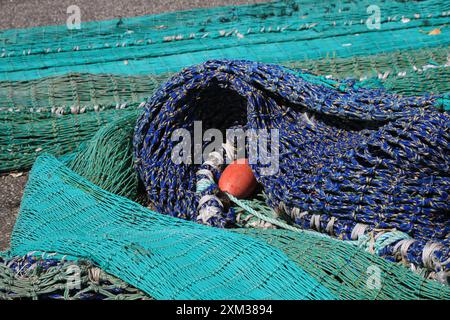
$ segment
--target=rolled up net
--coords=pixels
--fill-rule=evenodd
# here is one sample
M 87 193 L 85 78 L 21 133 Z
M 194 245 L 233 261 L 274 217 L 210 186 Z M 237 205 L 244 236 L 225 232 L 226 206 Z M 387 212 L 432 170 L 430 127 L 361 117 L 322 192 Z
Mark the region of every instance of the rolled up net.
M 391 239 L 383 247 L 382 254 L 395 259 L 400 258 L 435 271 L 447 271 L 450 262 L 449 239 L 448 192 L 450 184 L 448 154 L 450 149 L 449 116 L 435 109 L 447 101 L 443 96 L 404 97 L 378 89 L 367 89 L 354 86 L 352 82 L 340 82 L 304 73 L 294 72 L 282 67 L 247 61 L 223 61 L 215 60 L 185 69 L 167 82 L 149 100 L 137 122 L 134 143 L 135 166 L 146 188 L 149 200 L 158 212 L 221 227 L 233 224 L 235 216 L 216 196 L 219 192 L 214 176 L 219 176 L 225 153 L 223 149 L 216 163 L 208 160 L 202 165 L 193 163 L 195 155 L 189 149 L 182 151 L 191 154 L 187 160 L 177 164 L 172 158 L 180 146 L 180 139 L 174 139 L 175 130 L 185 129 L 193 138 L 196 120 L 201 122 L 203 131 L 212 128 L 223 131 L 237 126 L 247 130 L 265 130 L 270 141 L 272 129 L 276 129 L 279 140 L 278 172 L 266 175 L 267 165 L 259 158 L 251 166 L 268 199 L 268 203 L 273 209 L 285 213 L 300 227 L 324 232 L 341 239 L 357 239 L 362 235 L 380 230 L 398 230 L 412 237 Z M 210 185 L 198 191 L 198 181 L 211 181 Z M 208 143 L 201 141 L 203 149 Z

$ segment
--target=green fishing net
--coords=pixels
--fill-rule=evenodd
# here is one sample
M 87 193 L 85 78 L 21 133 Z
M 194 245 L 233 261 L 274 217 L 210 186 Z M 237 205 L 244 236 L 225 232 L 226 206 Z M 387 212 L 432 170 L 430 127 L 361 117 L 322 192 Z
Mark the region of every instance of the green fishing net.
M 29 169 L 37 155 L 47 152 L 58 155 L 73 151 L 82 142 L 92 137 L 98 128 L 136 107 L 173 73 L 184 67 L 214 58 L 240 58 L 304 68 L 321 75 L 340 79 L 349 78 L 361 81 L 361 85 L 372 87 L 384 87 L 394 92 L 409 95 L 432 93 L 448 93 L 450 28 L 448 26 L 450 3 L 440 0 L 430 0 L 419 2 L 358 0 L 337 2 L 297 1 L 278 1 L 253 5 L 194 10 L 115 20 L 83 23 L 81 30 L 68 30 L 64 25 L 20 30 L 5 30 L 0 32 L 0 129 L 0 172 Z M 379 28 L 368 26 L 368 8 L 376 4 L 382 12 Z

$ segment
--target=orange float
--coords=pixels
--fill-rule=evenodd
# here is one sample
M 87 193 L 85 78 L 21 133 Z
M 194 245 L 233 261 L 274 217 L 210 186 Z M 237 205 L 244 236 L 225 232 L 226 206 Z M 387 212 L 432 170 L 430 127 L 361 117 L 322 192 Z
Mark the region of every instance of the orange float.
M 250 196 L 254 191 L 256 187 L 257 183 L 256 179 L 252 171 L 247 159 L 237 159 L 228 165 L 223 172 L 219 180 L 219 188 L 221 191 L 229 193 L 237 198 L 245 198 Z

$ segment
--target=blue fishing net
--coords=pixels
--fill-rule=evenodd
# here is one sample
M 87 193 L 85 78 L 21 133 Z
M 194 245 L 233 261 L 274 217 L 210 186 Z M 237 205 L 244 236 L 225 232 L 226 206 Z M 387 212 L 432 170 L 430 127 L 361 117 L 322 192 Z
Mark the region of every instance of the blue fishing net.
M 160 88 L 148 102 L 136 125 L 134 140 L 135 165 L 141 179 L 145 184 L 149 200 L 158 212 L 221 227 L 233 226 L 235 216 L 231 208 L 211 196 L 208 201 L 199 201 L 204 195 L 213 195 L 224 199 L 215 182 L 197 192 L 197 182 L 208 177 L 197 174 L 199 169 L 208 169 L 213 173 L 214 181 L 220 176 L 220 165 L 174 163 L 170 157 L 178 141 L 172 139 L 174 131 L 181 128 L 193 133 L 195 121 L 202 121 L 202 129 L 215 128 L 221 130 L 238 127 L 246 129 L 279 129 L 279 170 L 273 175 L 262 174 L 267 165 L 259 162 L 252 164 L 252 169 L 267 196 L 269 205 L 276 210 L 284 213 L 298 226 L 327 233 L 341 239 L 354 239 L 365 236 L 381 237 L 386 230 L 399 230 L 410 236 L 387 241 L 380 253 L 392 260 L 403 259 L 419 266 L 438 271 L 448 271 L 450 260 L 449 187 L 450 116 L 437 110 L 448 102 L 444 96 L 405 97 L 378 89 L 360 88 L 350 81 L 338 82 L 304 72 L 295 72 L 279 66 L 247 61 L 229 61 L 213 60 L 181 71 Z M 206 207 L 214 207 L 213 214 L 199 220 L 199 212 Z

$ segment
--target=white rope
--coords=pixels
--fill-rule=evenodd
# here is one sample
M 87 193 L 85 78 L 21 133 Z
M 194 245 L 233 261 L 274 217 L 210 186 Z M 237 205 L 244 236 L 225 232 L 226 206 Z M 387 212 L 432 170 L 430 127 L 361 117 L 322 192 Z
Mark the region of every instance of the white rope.
M 211 171 L 206 169 L 201 169 L 196 172 L 197 177 L 198 176 L 200 175 L 204 175 L 208 176 L 209 180 L 214 181 L 214 177 Z
M 211 200 L 216 200 L 218 202 L 219 206 L 223 208 L 223 204 L 222 203 L 218 197 L 214 195 L 203 195 L 199 201 L 198 208 L 199 210 L 201 206 L 207 202 L 209 202 Z
M 227 158 L 228 159 L 229 159 L 231 163 L 235 158 L 235 149 L 233 145 L 228 141 L 226 143 L 222 144 L 222 146 L 225 151 Z
M 409 248 L 416 240 L 414 239 L 403 239 L 405 240 L 400 240 L 394 247 L 393 249 L 394 253 L 399 254 L 403 261 L 407 261 L 407 252 Z
M 311 227 L 313 227 L 318 231 L 320 232 L 321 227 L 320 226 L 320 218 L 321 216 L 317 214 L 313 214 L 311 217 L 310 222 Z
M 197 217 L 197 220 L 201 220 L 204 224 L 206 224 L 210 218 L 214 217 L 220 214 L 221 210 L 217 207 L 213 206 L 207 206 L 207 207 L 200 209 L 199 213 Z
M 430 269 L 435 269 L 435 266 L 441 266 L 440 262 L 438 262 L 435 255 L 434 256 L 434 252 L 443 248 L 444 247 L 440 244 L 434 242 L 430 242 L 425 245 L 425 246 L 422 252 L 422 260 L 424 264 L 424 266 Z
M 334 234 L 334 224 L 337 219 L 335 217 L 331 217 L 331 218 L 327 224 L 326 228 L 326 232 L 330 235 L 333 236 Z
M 205 160 L 205 164 L 207 164 L 217 169 L 219 169 L 219 168 L 224 162 L 223 156 L 218 152 L 216 150 L 208 155 L 208 158 L 206 162 Z
M 365 232 L 368 226 L 364 224 L 360 223 L 357 223 L 352 230 L 351 235 L 351 239 L 354 240 L 358 240 Z

